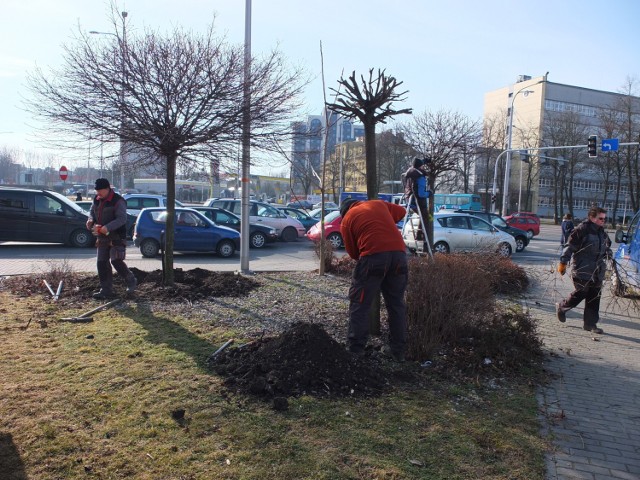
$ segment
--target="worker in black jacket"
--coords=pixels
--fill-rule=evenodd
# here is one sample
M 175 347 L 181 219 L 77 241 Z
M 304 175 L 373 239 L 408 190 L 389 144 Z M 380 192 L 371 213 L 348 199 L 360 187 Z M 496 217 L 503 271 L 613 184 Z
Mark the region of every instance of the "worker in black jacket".
M 600 207 L 593 207 L 589 210 L 588 218 L 577 226 L 572 232 L 562 253 L 558 267 L 558 271 L 562 276 L 566 271 L 567 264 L 572 260 L 572 278 L 575 289 L 568 298 L 556 304 L 556 312 L 558 320 L 564 323 L 566 319 L 566 312 L 578 305 L 581 301 L 585 301 L 583 318 L 584 322 L 584 329 L 593 333 L 602 334 L 603 330 L 597 326 L 599 319 L 599 310 L 602 286 L 606 271 L 606 260 L 612 257 L 611 242 L 604 228 L 604 224 L 606 220 L 606 210 Z
M 126 206 L 126 201 L 112 189 L 108 180 L 104 178 L 98 178 L 95 183 L 96 195 L 90 210 L 90 215 L 86 225 L 97 238 L 97 268 L 100 284 L 100 290 L 92 295 L 96 299 L 104 299 L 113 298 L 113 277 L 112 266 L 125 281 L 127 288 L 126 292 L 130 294 L 135 290 L 137 283 L 135 276 L 128 268 L 124 261 L 126 256 L 126 223 L 127 219 Z

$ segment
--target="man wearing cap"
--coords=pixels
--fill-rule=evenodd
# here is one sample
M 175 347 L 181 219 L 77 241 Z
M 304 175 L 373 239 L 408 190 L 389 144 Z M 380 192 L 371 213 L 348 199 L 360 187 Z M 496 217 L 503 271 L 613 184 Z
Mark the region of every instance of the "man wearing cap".
M 352 282 L 349 292 L 350 305 L 349 310 L 348 346 L 350 351 L 361 356 L 365 349 L 369 332 L 369 311 L 375 297 L 382 291 L 388 313 L 389 329 L 389 349 L 393 358 L 398 361 L 404 361 L 407 338 L 406 310 L 404 296 L 408 278 L 408 271 L 405 245 L 396 223 L 405 217 L 405 209 L 401 206 L 378 200 L 360 201 L 346 198 L 340 206 L 342 238 L 347 252 L 357 263 L 352 276 Z
M 107 299 L 113 297 L 113 277 L 112 266 L 125 281 L 127 287 L 126 292 L 129 294 L 134 292 L 137 282 L 135 277 L 124 261 L 126 254 L 126 201 L 110 187 L 110 182 L 104 178 L 98 178 L 95 183 L 96 195 L 91 206 L 89 218 L 86 224 L 87 228 L 97 237 L 97 268 L 100 284 L 100 290 L 92 295 L 96 299 Z
M 425 231 L 428 231 L 428 222 L 429 214 L 427 202 L 430 193 L 428 187 L 426 173 L 424 169 L 425 160 L 419 158 L 415 158 L 411 166 L 404 174 L 404 185 L 405 197 L 407 202 L 411 201 L 410 206 L 415 213 L 420 213 Z M 417 235 L 422 236 L 422 230 Z M 418 211 L 418 206 L 420 211 Z

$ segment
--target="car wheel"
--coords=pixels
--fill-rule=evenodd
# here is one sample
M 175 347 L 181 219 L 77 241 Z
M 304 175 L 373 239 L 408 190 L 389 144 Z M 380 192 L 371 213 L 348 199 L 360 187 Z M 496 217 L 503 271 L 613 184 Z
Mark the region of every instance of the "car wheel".
M 626 296 L 626 287 L 624 283 L 621 279 L 618 273 L 617 267 L 614 262 L 614 267 L 611 276 L 612 285 L 613 289 L 613 293 L 615 296 L 622 297 Z
M 510 257 L 512 253 L 512 249 L 510 245 L 508 243 L 504 242 L 500 244 L 498 248 L 498 252 L 501 256 L 506 257 Z
M 147 258 L 154 258 L 158 255 L 160 247 L 158 242 L 152 239 L 146 239 L 141 242 L 140 247 L 140 251 L 143 256 Z
M 334 249 L 342 248 L 343 246 L 343 240 L 341 234 L 340 234 L 336 232 L 332 232 L 327 238 L 327 239 L 331 244 Z
M 283 231 L 281 235 L 282 240 L 286 242 L 289 242 L 296 241 L 298 237 L 296 230 L 292 227 L 286 227 Z
M 534 232 L 532 230 L 528 230 L 527 232 L 527 236 L 530 241 L 534 236 Z
M 438 242 L 434 245 L 433 249 L 433 253 L 443 253 L 445 254 L 450 252 L 449 246 L 444 242 Z
M 73 246 L 82 248 L 91 246 L 94 242 L 94 238 L 90 231 L 85 229 L 77 229 L 72 232 L 69 239 L 69 243 Z
M 266 238 L 265 235 L 261 232 L 254 232 L 250 237 L 250 246 L 254 248 L 263 248 L 266 242 Z
M 515 237 L 516 248 L 516 252 L 521 252 L 525 249 L 527 242 L 525 238 L 520 236 L 521 237 Z
M 235 247 L 234 243 L 230 240 L 224 240 L 220 241 L 217 246 L 216 250 L 219 256 L 226 258 L 233 256 L 235 252 Z

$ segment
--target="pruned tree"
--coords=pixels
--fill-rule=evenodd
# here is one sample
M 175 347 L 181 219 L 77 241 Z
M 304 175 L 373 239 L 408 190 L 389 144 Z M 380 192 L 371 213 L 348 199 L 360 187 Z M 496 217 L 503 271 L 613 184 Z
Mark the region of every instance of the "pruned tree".
M 436 193 L 439 189 L 441 180 L 446 183 L 449 176 L 454 176 L 460 169 L 465 153 L 471 150 L 476 143 L 480 135 L 480 123 L 476 120 L 472 120 L 461 113 L 444 110 L 436 112 L 425 111 L 421 114 L 415 115 L 410 123 L 402 125 L 399 129 L 404 135 L 405 141 L 422 156 L 429 157 L 430 161 L 425 165 L 432 193 Z M 433 224 L 429 222 L 427 233 L 431 244 L 433 240 Z M 434 198 L 432 194 L 429 200 L 429 212 L 432 216 L 434 212 Z
M 361 75 L 358 81 L 355 71 L 346 80 L 343 76 L 338 82 L 339 89 L 329 88 L 335 95 L 333 103 L 326 103 L 327 108 L 344 116 L 351 119 L 357 118 L 364 125 L 365 135 L 365 146 L 367 195 L 369 199 L 377 199 L 377 163 L 375 130 L 378 123 L 385 123 L 391 117 L 403 114 L 412 114 L 412 108 L 394 109 L 394 102 L 404 101 L 407 91 L 397 93 L 397 88 L 404 82 L 398 82 L 394 77 L 385 75 L 385 70 L 378 69 L 377 75 L 374 75 L 374 69 L 370 69 L 368 79 Z
M 173 253 L 175 181 L 177 164 L 199 164 L 206 168 L 211 161 L 220 159 L 240 141 L 244 107 L 243 94 L 246 83 L 250 92 L 251 144 L 259 149 L 265 139 L 286 133 L 290 117 L 298 106 L 297 97 L 305 83 L 301 71 L 288 69 L 279 51 L 275 51 L 260 59 L 252 59 L 250 72 L 246 79 L 243 47 L 230 45 L 222 38 L 216 38 L 213 23 L 203 35 L 177 28 L 167 35 L 148 30 L 139 36 L 125 37 L 125 21 L 112 4 L 113 43 L 78 30 L 72 45 L 64 46 L 64 65 L 51 75 L 37 68 L 28 81 L 34 96 L 28 107 L 63 139 L 88 138 L 89 132 L 106 142 L 118 142 L 126 150 L 120 160 L 126 162 L 129 157 L 139 165 L 160 164 L 166 167 L 168 207 L 166 231 L 165 283 L 173 284 Z

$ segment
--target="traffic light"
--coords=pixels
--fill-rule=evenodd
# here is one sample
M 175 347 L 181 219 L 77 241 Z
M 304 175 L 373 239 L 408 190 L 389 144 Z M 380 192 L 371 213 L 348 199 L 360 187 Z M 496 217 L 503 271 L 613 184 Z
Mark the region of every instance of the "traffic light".
M 588 154 L 589 158 L 593 158 L 597 157 L 597 136 L 595 135 L 590 135 L 588 138 Z
M 528 150 L 519 150 L 520 158 L 521 161 L 525 163 L 530 163 L 530 160 Z

